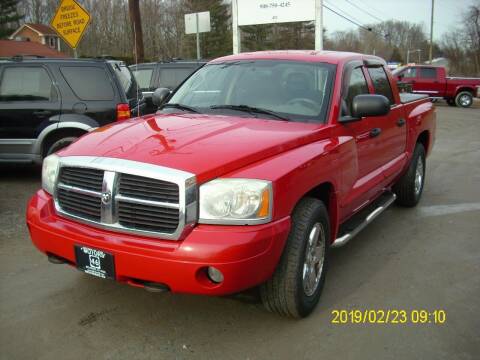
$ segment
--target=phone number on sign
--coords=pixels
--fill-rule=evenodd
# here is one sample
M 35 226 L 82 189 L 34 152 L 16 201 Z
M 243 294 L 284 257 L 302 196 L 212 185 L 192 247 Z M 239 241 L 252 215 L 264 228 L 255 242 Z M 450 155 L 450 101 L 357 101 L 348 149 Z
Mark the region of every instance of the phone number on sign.
M 427 310 L 401 310 L 391 309 L 389 310 L 333 310 L 331 322 L 333 324 L 444 324 L 446 321 L 446 310 L 435 310 L 431 311 Z

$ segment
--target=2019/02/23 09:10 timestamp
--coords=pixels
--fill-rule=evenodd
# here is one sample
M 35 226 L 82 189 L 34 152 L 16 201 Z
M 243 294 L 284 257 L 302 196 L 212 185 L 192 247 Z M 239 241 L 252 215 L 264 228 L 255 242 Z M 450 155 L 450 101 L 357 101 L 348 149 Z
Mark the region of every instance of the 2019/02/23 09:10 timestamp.
M 405 310 L 391 309 L 365 310 L 355 309 L 353 310 L 332 310 L 332 316 L 331 323 L 334 324 L 438 324 L 440 325 L 446 322 L 446 310 L 427 310 L 423 309 L 417 310 Z

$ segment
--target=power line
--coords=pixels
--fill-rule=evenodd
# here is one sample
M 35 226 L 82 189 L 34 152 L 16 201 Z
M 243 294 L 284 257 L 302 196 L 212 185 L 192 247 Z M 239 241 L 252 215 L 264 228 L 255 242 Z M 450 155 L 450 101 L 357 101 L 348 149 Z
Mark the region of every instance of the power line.
M 372 32 L 372 28 L 367 27 L 347 17 L 336 11 L 324 4 L 323 3 L 323 7 L 327 9 L 337 15 L 348 21 L 365 30 Z
M 388 15 L 382 11 L 381 11 L 369 4 L 367 4 L 362 0 L 356 0 L 362 3 L 366 6 L 370 8 L 372 10 L 376 10 L 374 11 L 382 16 L 386 16 L 384 17 L 390 18 L 391 16 L 392 15 Z
M 381 22 L 385 21 L 376 16 L 364 9 L 363 9 L 351 1 L 349 0 L 345 0 L 345 1 L 359 10 L 367 14 L 373 18 Z
M 325 3 L 329 6 L 334 8 L 337 11 L 341 13 L 345 16 L 348 17 L 353 20 L 359 23 L 363 23 L 359 19 L 351 15 L 342 9 L 337 5 L 333 5 L 333 4 L 324 0 L 324 4 Z

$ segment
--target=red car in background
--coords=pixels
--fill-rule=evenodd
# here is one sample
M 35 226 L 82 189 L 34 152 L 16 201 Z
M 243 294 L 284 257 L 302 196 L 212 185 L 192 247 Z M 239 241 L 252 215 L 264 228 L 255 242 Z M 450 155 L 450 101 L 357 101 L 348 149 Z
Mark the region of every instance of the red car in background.
M 446 69 L 443 67 L 438 67 L 427 65 L 415 65 L 402 67 L 394 71 L 393 74 L 396 79 L 404 84 L 409 84 L 412 88 L 413 92 L 427 95 L 434 98 L 444 98 L 450 106 L 469 107 L 473 104 L 473 97 L 480 97 L 480 78 L 452 77 L 446 76 Z

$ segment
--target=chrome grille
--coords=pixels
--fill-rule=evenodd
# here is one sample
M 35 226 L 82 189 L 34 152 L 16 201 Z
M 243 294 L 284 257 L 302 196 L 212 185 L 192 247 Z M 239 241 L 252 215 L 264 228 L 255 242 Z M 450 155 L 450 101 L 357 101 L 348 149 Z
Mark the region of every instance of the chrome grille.
M 121 225 L 131 228 L 150 231 L 159 231 L 167 233 L 171 233 L 174 232 L 178 225 L 179 219 L 179 210 L 170 208 L 158 207 L 144 205 L 119 201 L 118 204 L 118 218 Z
M 90 190 L 101 192 L 104 172 L 100 170 L 88 168 L 63 167 L 60 172 L 59 181 L 65 185 L 74 186 Z
M 58 202 L 61 207 L 66 211 L 74 215 L 86 218 L 95 221 L 101 221 L 101 201 L 100 197 L 82 194 L 63 188 L 59 188 L 57 192 Z
M 126 196 L 155 201 L 177 203 L 179 202 L 179 192 L 178 185 L 170 182 L 127 174 L 121 174 L 119 182 L 119 193 Z
M 176 240 L 180 238 L 186 226 L 195 223 L 197 212 L 197 202 L 195 178 L 192 174 L 172 169 L 132 161 L 108 158 L 76 157 L 65 157 L 60 159 L 60 167 L 55 194 L 55 201 L 56 209 L 60 214 L 92 225 L 119 231 Z

